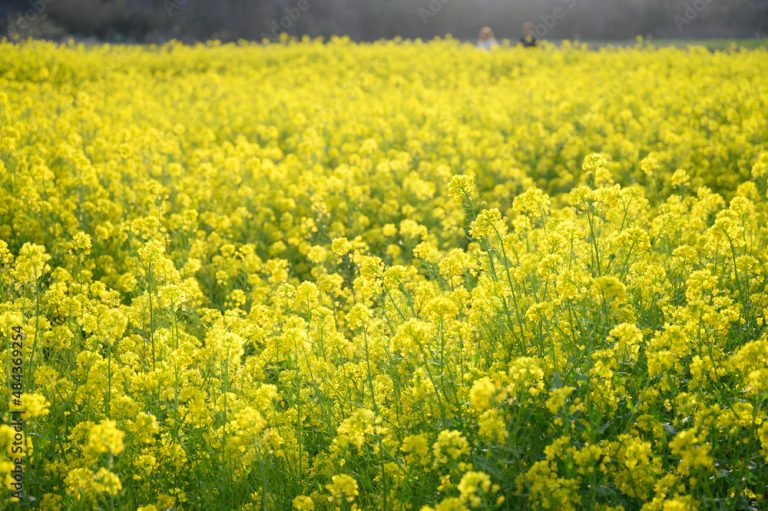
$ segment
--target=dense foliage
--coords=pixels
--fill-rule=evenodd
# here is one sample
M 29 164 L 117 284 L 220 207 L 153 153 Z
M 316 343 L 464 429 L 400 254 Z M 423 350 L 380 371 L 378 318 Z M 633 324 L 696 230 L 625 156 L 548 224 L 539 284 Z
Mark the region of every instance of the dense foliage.
M 0 45 L 0 329 L 7 340 L 18 326 L 24 333 L 25 484 L 32 504 L 44 509 L 317 509 L 448 510 L 532 509 L 675 510 L 764 508 L 768 474 L 768 334 L 765 327 L 768 275 L 768 55 L 765 50 L 720 52 L 643 47 L 595 52 L 576 47 L 482 51 L 453 42 L 357 45 L 341 40 L 262 46 L 58 47 L 48 44 Z M 11 400 L 2 400 L 0 435 L 2 473 L 11 471 Z M 5 343 L 0 357 L 9 368 L 12 349 Z M 0 375 L 10 397 L 10 372 Z
M 481 26 L 490 24 L 499 37 L 519 38 L 524 21 L 534 22 L 538 38 L 630 39 L 639 34 L 670 38 L 715 37 L 765 38 L 768 34 L 768 3 L 762 0 L 386 0 L 4 0 L 0 5 L 0 34 L 40 37 L 91 36 L 114 41 L 124 39 L 148 42 L 176 38 L 187 41 L 215 38 L 225 40 L 274 38 L 282 32 L 298 37 L 305 35 L 313 37 L 346 34 L 357 40 L 373 40 L 392 37 L 429 38 L 449 33 L 460 38 L 475 38 Z

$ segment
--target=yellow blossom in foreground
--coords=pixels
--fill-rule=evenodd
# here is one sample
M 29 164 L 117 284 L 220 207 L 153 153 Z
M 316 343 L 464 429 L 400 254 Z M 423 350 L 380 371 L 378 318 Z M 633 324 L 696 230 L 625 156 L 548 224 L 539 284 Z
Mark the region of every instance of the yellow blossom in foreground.
M 595 50 L 580 42 L 547 43 L 532 51 L 503 42 L 490 53 L 453 38 L 353 43 L 348 37 L 296 41 L 285 34 L 277 43 L 104 45 L 0 41 L 0 322 L 5 398 L 0 401 L 0 508 L 16 505 L 20 478 L 32 505 L 45 509 L 440 510 L 643 510 L 764 509 L 768 466 L 768 79 L 765 47 L 716 50 L 643 44 Z

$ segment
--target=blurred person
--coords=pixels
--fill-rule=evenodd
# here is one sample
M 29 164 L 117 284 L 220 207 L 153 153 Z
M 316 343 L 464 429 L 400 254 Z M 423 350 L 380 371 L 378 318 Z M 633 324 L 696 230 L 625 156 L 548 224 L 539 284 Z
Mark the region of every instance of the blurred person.
M 537 47 L 537 42 L 534 30 L 534 24 L 529 21 L 523 24 L 523 35 L 519 40 L 523 47 Z
M 481 28 L 478 36 L 478 40 L 476 46 L 479 48 L 489 50 L 498 44 L 494 36 L 492 29 L 488 25 Z

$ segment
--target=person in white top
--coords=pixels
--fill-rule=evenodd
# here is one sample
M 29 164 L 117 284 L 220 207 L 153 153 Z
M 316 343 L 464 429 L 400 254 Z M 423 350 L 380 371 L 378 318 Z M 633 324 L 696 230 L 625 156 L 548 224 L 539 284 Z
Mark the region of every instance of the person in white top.
M 498 44 L 494 36 L 492 29 L 488 26 L 484 26 L 480 31 L 478 36 L 478 40 L 476 44 L 478 48 L 489 50 L 494 46 Z

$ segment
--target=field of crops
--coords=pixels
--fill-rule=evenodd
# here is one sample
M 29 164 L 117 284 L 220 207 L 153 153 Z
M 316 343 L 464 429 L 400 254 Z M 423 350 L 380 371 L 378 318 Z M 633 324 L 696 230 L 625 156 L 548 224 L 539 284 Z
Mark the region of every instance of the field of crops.
M 0 324 L 3 340 L 0 446 L 4 504 L 19 496 L 40 509 L 362 510 L 747 510 L 768 508 L 768 454 L 768 50 L 634 47 L 593 51 L 576 46 L 479 50 L 452 40 L 358 45 L 339 39 L 287 44 L 135 47 L 0 43 Z

